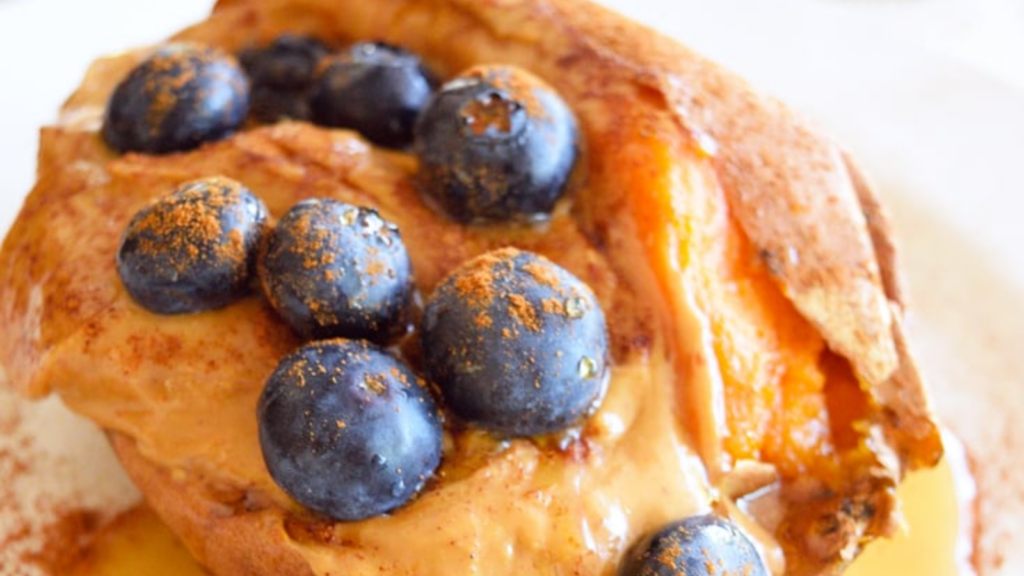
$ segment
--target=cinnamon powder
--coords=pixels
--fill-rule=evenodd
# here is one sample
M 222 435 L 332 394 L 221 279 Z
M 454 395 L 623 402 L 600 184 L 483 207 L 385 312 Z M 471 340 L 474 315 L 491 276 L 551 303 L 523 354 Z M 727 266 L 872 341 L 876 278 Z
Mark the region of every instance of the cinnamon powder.
M 241 206 L 243 190 L 238 183 L 224 178 L 215 177 L 184 184 L 175 195 L 158 200 L 140 213 L 133 224 L 138 240 L 137 250 L 155 262 L 165 263 L 180 274 L 196 268 L 202 261 L 227 263 L 240 274 L 245 273 L 248 256 L 243 233 L 236 229 L 227 235 L 222 225 L 222 211 Z
M 542 327 L 541 321 L 534 307 L 527 298 L 519 294 L 508 294 L 509 305 L 508 310 L 509 314 L 512 318 L 532 332 L 540 332 Z
M 20 399 L 11 391 L 0 387 L 0 576 L 48 576 L 64 574 L 84 551 L 94 534 L 104 522 L 137 501 L 137 493 L 120 471 L 102 433 L 72 415 L 55 399 L 33 402 Z
M 144 95 L 151 101 L 145 118 L 146 128 L 150 135 L 155 137 L 162 131 L 169 117 L 186 102 L 196 96 L 196 91 L 186 89 L 197 80 L 197 71 L 210 69 L 212 65 L 226 57 L 219 52 L 210 48 L 196 49 L 178 45 L 169 47 L 157 53 L 146 62 L 149 73 L 142 88 Z M 235 92 L 242 91 L 241 86 L 233 86 Z M 232 82 L 233 78 L 227 77 L 228 82 Z

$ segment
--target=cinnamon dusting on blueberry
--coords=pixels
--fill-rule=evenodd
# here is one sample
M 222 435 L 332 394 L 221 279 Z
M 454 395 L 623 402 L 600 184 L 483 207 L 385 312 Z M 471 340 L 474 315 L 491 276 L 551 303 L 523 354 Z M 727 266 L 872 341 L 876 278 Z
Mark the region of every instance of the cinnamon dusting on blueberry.
M 513 127 L 512 116 L 521 109 L 517 103 L 506 99 L 497 93 L 490 93 L 480 98 L 470 101 L 462 111 L 462 119 L 466 126 L 474 135 L 479 136 L 489 132 L 497 134 L 507 134 L 511 132 Z
M 421 190 L 456 220 L 466 223 L 540 219 L 549 216 L 564 190 L 576 158 L 577 125 L 573 114 L 553 89 L 525 70 L 511 66 L 479 66 L 466 71 L 444 85 L 428 102 L 416 123 L 414 147 L 420 161 L 419 182 Z
M 276 311 L 302 336 L 317 338 L 341 337 L 365 338 L 382 344 L 406 333 L 413 292 L 411 263 L 396 226 L 384 220 L 372 209 L 354 206 L 330 199 L 311 199 L 299 203 L 285 214 L 269 237 L 260 260 L 259 273 L 265 294 Z
M 550 268 L 536 263 L 531 263 L 523 264 L 523 270 L 531 274 L 536 281 L 541 284 L 553 288 L 559 288 L 559 281 L 557 275 L 552 272 Z
M 548 112 L 535 92 L 538 88 L 554 92 L 552 88 L 534 75 L 519 68 L 508 66 L 478 66 L 465 71 L 461 76 L 480 79 L 490 85 L 496 90 L 486 97 L 488 114 L 484 118 L 495 120 L 502 124 L 509 124 L 503 131 L 508 133 L 510 127 L 509 114 L 521 109 L 532 118 L 544 119 Z
M 509 302 L 508 311 L 509 315 L 521 325 L 525 326 L 529 330 L 535 332 L 540 332 L 542 327 L 541 322 L 535 309 L 528 299 L 519 294 L 509 294 L 507 297 Z
M 562 302 L 555 298 L 547 298 L 542 301 L 542 309 L 545 314 L 553 314 L 567 316 L 566 308 Z
M 107 107 L 102 133 L 107 144 L 119 152 L 133 151 L 158 154 L 192 149 L 206 142 L 223 138 L 238 129 L 244 121 L 249 105 L 249 82 L 235 59 L 217 49 L 183 44 L 170 44 L 162 48 L 138 66 L 116 87 Z
M 156 209 L 148 212 L 136 223 L 138 232 L 146 234 L 138 244 L 138 250 L 148 256 L 155 256 L 170 247 L 173 257 L 165 261 L 181 274 L 200 260 L 223 261 L 236 265 L 239 275 L 243 272 L 238 265 L 249 257 L 244 245 L 242 233 L 237 229 L 225 233 L 221 223 L 220 212 L 229 206 L 237 204 L 241 197 L 241 189 L 236 185 L 220 179 L 206 181 L 207 189 L 219 189 L 202 202 L 205 193 L 195 188 L 186 188 L 181 195 L 182 202 L 173 209 Z
M 495 432 L 516 436 L 533 436 L 561 430 L 591 412 L 600 397 L 607 368 L 607 335 L 603 315 L 597 312 L 576 320 L 566 314 L 562 302 L 568 294 L 586 295 L 595 311 L 600 309 L 590 290 L 571 274 L 539 255 L 508 248 L 483 254 L 463 264 L 435 289 L 426 305 L 420 339 L 427 374 L 440 388 L 450 409 L 461 418 Z M 534 274 L 526 271 L 527 265 L 534 267 Z M 545 279 L 547 283 L 538 282 L 535 274 Z
M 226 178 L 214 177 L 185 183 L 172 194 L 155 200 L 134 216 L 123 236 L 117 259 L 119 273 L 127 289 L 136 301 L 154 312 L 165 313 L 195 312 L 224 306 L 245 292 L 254 268 L 257 248 L 266 229 L 267 212 L 263 203 L 238 182 Z

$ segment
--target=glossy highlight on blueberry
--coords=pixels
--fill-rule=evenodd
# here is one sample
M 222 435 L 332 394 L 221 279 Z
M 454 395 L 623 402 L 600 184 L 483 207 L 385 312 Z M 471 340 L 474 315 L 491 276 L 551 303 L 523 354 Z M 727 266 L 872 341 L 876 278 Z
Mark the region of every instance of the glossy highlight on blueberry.
M 409 310 L 413 295 L 412 266 L 397 226 L 385 220 L 373 209 L 351 205 L 336 200 L 316 198 L 298 203 L 283 216 L 269 236 L 259 262 L 259 275 L 265 293 L 277 313 L 300 335 L 307 338 L 363 338 L 379 343 L 387 343 L 408 332 Z
M 427 375 L 440 387 L 447 407 L 458 417 L 504 436 L 531 436 L 555 432 L 568 427 L 595 409 L 602 398 L 607 373 L 608 343 L 605 317 L 591 289 L 573 275 L 542 256 L 509 248 L 484 254 L 464 264 L 443 281 L 426 302 L 420 340 Z
M 421 162 L 419 177 L 421 190 L 455 219 L 462 222 L 483 221 L 529 220 L 546 217 L 563 194 L 577 155 L 577 123 L 572 112 L 554 89 L 526 71 L 511 66 L 474 67 L 445 84 L 428 103 L 415 127 L 415 151 Z
M 309 344 L 285 357 L 268 380 L 258 402 L 259 439 L 265 463 L 275 482 L 297 502 L 316 512 L 338 521 L 354 521 L 384 514 L 404 505 L 418 492 L 440 463 L 442 448 L 442 430 L 439 411 L 428 389 L 401 361 L 367 342 L 336 339 Z
M 711 514 L 690 517 L 664 527 L 632 548 L 621 565 L 617 576 L 769 576 L 768 571 L 751 541 L 731 521 Z
M 330 53 L 327 45 L 314 37 L 292 34 L 282 34 L 266 46 L 244 50 L 239 55 L 239 59 L 250 79 L 252 86 L 250 114 L 257 121 L 270 123 L 285 119 L 300 120 L 310 120 L 309 93 L 318 64 Z
M 130 151 L 157 154 L 190 150 L 204 143 L 224 138 L 238 129 L 246 119 L 249 103 L 249 81 L 235 58 L 217 49 L 186 44 L 170 44 L 161 48 L 131 71 L 116 87 L 108 103 L 101 134 L 110 147 L 120 152 Z
M 153 312 L 168 314 L 197 312 L 223 307 L 248 292 L 255 265 L 258 246 L 266 230 L 267 210 L 263 203 L 239 182 L 224 177 L 213 177 L 185 183 L 174 192 L 146 206 L 133 217 L 123 235 L 117 255 L 117 269 L 126 289 L 136 302 Z
M 355 129 L 376 145 L 394 148 L 403 148 L 411 143 L 414 123 L 434 90 L 429 73 L 418 56 L 399 47 L 380 42 L 362 42 L 329 59 L 317 78 L 311 94 L 311 105 L 315 122 L 325 126 Z

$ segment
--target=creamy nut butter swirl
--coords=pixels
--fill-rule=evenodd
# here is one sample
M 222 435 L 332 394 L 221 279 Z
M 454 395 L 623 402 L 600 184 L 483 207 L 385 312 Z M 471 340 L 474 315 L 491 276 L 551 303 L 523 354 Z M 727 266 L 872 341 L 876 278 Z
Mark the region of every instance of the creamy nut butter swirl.
M 88 220 L 99 234 L 64 256 L 88 269 L 87 293 L 46 282 L 40 314 L 47 315 L 47 298 L 102 308 L 51 351 L 36 374 L 36 382 L 52 384 L 70 405 L 107 428 L 134 437 L 142 454 L 183 476 L 200 475 L 228 499 L 243 498 L 247 513 L 263 514 L 321 575 L 340 565 L 353 574 L 376 572 L 383 565 L 392 573 L 522 573 L 541 565 L 578 566 L 596 574 L 640 534 L 674 518 L 707 511 L 712 503 L 702 466 L 690 447 L 679 419 L 673 369 L 665 359 L 664 342 L 652 328 L 655 310 L 642 301 L 564 212 L 543 226 L 499 230 L 458 226 L 423 204 L 408 178 L 415 166 L 407 157 L 373 150 L 353 135 L 296 124 L 283 124 L 240 135 L 192 154 L 157 159 L 132 155 L 102 165 L 81 166 L 70 176 L 102 179 L 102 184 L 74 196 L 73 206 L 52 204 L 46 215 L 55 227 L 71 227 L 74 221 Z M 579 432 L 540 446 L 521 440 L 499 443 L 480 433 L 466 432 L 450 437 L 439 477 L 418 500 L 389 516 L 359 523 L 320 526 L 281 493 L 266 472 L 257 443 L 255 405 L 266 377 L 298 341 L 261 298 L 254 296 L 224 310 L 184 316 L 156 316 L 135 304 L 120 285 L 111 258 L 123 224 L 142 203 L 184 181 L 213 172 L 246 181 L 276 215 L 308 195 L 327 196 L 374 206 L 400 226 L 413 258 L 418 286 L 426 292 L 460 262 L 510 240 L 555 259 L 588 282 L 615 317 L 609 329 L 614 343 L 614 365 L 604 406 Z M 306 546 L 326 539 L 340 546 Z M 77 311 L 66 307 L 60 312 L 72 319 Z
M 60 122 L 42 131 L 39 180 L 0 253 L 0 359 L 5 380 L 31 397 L 55 391 L 73 408 L 110 431 L 114 447 L 152 504 L 199 558 L 218 574 L 614 574 L 620 557 L 641 536 L 674 519 L 715 510 L 745 526 L 775 574 L 817 574 L 843 567 L 869 539 L 892 532 L 898 517 L 894 489 L 906 470 L 935 464 L 942 447 L 902 332 L 903 309 L 890 232 L 870 188 L 842 152 L 777 103 L 669 40 L 578 0 L 388 0 L 221 1 L 211 18 L 175 38 L 235 52 L 292 31 L 340 42 L 376 38 L 413 48 L 443 76 L 489 61 L 511 63 L 530 70 L 558 89 L 581 122 L 580 163 L 550 221 L 534 225 L 463 226 L 424 203 L 414 184 L 415 158 L 372 147 L 354 133 L 295 122 L 250 129 L 185 154 L 114 154 L 97 135 L 102 111 L 115 84 L 146 54 L 134 52 L 98 61 L 63 108 Z M 545 255 L 590 285 L 607 315 L 612 359 L 606 397 L 599 411 L 566 433 L 537 440 L 499 441 L 480 431 L 447 430 L 441 469 L 414 501 L 389 515 L 352 523 L 330 523 L 298 507 L 269 479 L 257 442 L 256 401 L 267 375 L 300 342 L 257 294 L 219 311 L 159 317 L 134 304 L 117 277 L 114 256 L 125 223 L 147 202 L 193 179 L 219 175 L 242 181 L 278 217 L 299 200 L 322 196 L 373 207 L 401 229 L 422 295 L 468 258 L 508 244 Z M 401 351 L 416 365 L 418 350 L 406 344 Z

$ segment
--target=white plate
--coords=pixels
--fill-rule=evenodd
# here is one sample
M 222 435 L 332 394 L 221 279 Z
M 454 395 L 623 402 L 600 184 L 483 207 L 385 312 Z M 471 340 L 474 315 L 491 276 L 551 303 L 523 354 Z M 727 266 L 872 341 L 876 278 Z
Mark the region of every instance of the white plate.
M 1024 227 L 1018 223 L 1024 211 L 1020 166 L 1024 166 L 1024 95 L 980 72 L 902 41 L 880 41 L 870 18 L 849 18 L 850 11 L 832 2 L 732 0 L 705 1 L 607 0 L 607 4 L 656 26 L 740 72 L 757 85 L 780 96 L 824 126 L 855 153 L 874 176 L 901 233 L 916 312 L 914 332 L 941 416 L 966 443 L 977 467 L 985 538 L 979 554 L 983 576 L 1015 576 L 1024 573 L 1024 496 L 1018 486 L 1024 476 L 1024 432 L 1013 419 L 1024 412 L 1024 381 L 1013 362 L 1024 333 Z M 94 56 L 153 41 L 200 17 L 208 10 L 208 0 L 181 0 L 158 5 L 120 0 L 0 0 L 0 57 L 3 85 L 0 91 L 0 229 L 7 229 L 32 181 L 37 127 L 50 120 Z

